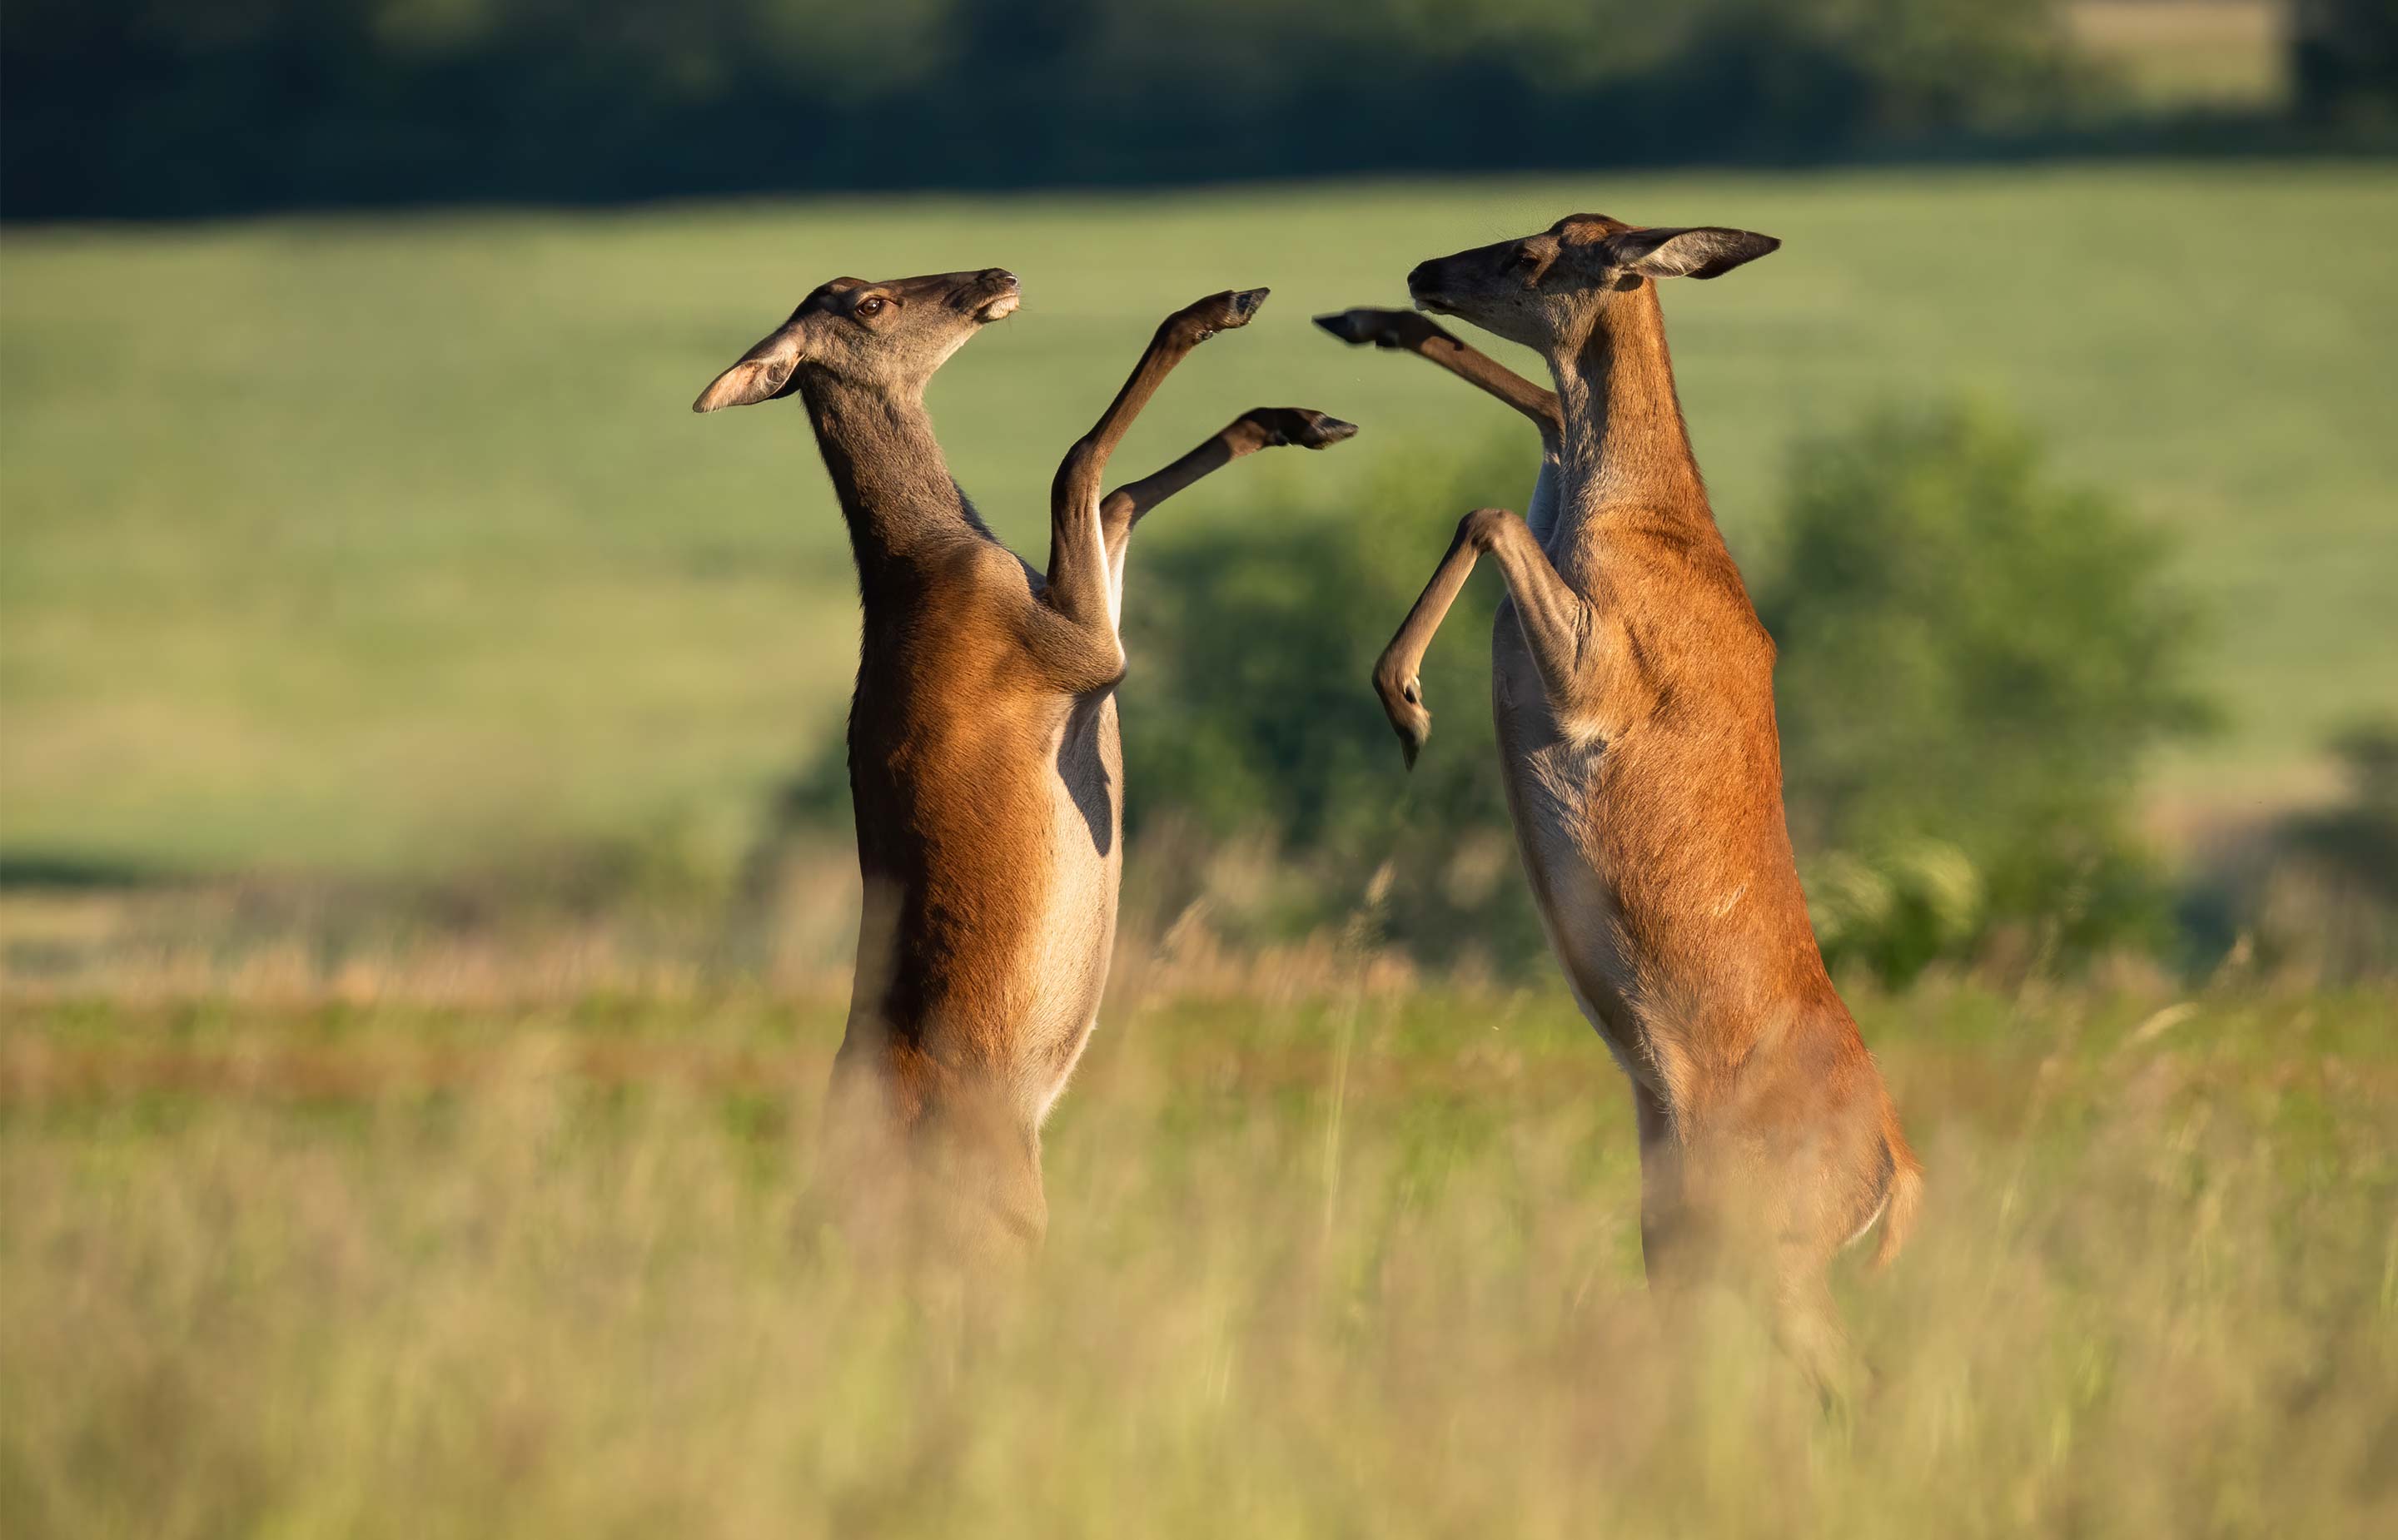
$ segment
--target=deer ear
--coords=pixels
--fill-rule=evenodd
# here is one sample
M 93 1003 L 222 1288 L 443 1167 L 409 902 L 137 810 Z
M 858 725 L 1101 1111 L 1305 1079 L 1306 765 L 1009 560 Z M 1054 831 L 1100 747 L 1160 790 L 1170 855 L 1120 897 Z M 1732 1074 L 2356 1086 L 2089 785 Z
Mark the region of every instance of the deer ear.
M 1657 279 L 1684 276 L 1709 280 L 1777 249 L 1781 243 L 1777 238 L 1748 232 L 1718 227 L 1632 229 L 1608 238 L 1610 257 L 1621 267 Z
M 702 414 L 728 407 L 753 404 L 787 395 L 795 388 L 797 368 L 806 355 L 806 336 L 797 317 L 749 349 L 736 363 L 722 372 L 695 400 L 692 410 Z

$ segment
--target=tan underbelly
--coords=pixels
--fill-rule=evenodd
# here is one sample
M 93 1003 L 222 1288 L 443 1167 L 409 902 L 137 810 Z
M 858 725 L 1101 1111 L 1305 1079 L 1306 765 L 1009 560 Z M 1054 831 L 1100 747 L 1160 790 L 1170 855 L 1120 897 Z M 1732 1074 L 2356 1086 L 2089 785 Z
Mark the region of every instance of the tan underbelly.
M 1026 1001 L 1016 1056 L 1023 1108 L 1036 1126 L 1060 1095 L 1095 1024 L 1111 957 L 1122 868 L 1122 791 L 1115 708 L 1111 697 L 1080 708 L 1066 723 L 1049 782 L 1051 850 L 1037 925 L 1020 957 L 1016 997 Z
M 1562 730 L 1548 710 L 1543 689 L 1519 638 L 1502 633 L 1494 639 L 1494 708 L 1501 763 L 1518 849 L 1547 939 L 1579 1006 L 1627 1075 L 1656 1090 L 1654 1064 L 1636 1004 L 1615 892 L 1591 856 L 1595 791 L 1603 747 L 1596 739 L 1577 739 Z

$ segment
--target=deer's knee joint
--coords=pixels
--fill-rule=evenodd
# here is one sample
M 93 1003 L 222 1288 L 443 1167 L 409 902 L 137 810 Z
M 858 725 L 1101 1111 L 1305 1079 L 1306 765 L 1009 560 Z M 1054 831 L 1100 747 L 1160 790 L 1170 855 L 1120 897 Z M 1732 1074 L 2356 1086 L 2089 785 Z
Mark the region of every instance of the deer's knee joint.
M 1061 460 L 1052 484 L 1053 515 L 1062 515 L 1075 508 L 1087 506 L 1097 500 L 1099 479 L 1104 471 L 1105 458 L 1097 440 L 1086 437 L 1076 442 Z
M 1496 508 L 1479 508 L 1466 515 L 1461 522 L 1459 529 L 1459 538 L 1478 551 L 1487 552 L 1494 547 L 1515 517 L 1511 511 Z

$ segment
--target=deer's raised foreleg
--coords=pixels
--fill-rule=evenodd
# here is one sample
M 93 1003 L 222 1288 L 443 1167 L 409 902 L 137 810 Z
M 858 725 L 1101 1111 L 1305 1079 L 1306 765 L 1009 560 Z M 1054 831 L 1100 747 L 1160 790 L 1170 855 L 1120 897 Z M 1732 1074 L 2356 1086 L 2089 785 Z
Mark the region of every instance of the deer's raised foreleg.
M 1543 450 L 1541 473 L 1523 516 L 1534 534 L 1544 540 L 1555 520 L 1558 462 L 1563 441 L 1562 411 L 1556 395 L 1500 364 L 1419 313 L 1403 310 L 1360 308 L 1314 316 L 1316 326 L 1346 342 L 1415 354 L 1506 404 L 1532 422 L 1540 434 Z
M 1562 439 L 1562 412 L 1556 394 L 1512 371 L 1415 311 L 1360 308 L 1313 317 L 1317 326 L 1345 342 L 1412 353 L 1429 360 L 1505 403 L 1530 421 L 1541 432 L 1544 447 L 1554 452 Z
M 1307 408 L 1256 408 L 1162 469 L 1109 492 L 1098 504 L 1102 537 L 1109 565 L 1112 602 L 1120 606 L 1124 555 L 1133 526 L 1159 503 L 1237 459 L 1265 449 L 1292 446 L 1319 450 L 1355 435 L 1356 425 Z
M 1524 521 L 1506 510 L 1485 508 L 1468 514 L 1429 583 L 1376 665 L 1374 683 L 1410 769 L 1428 735 L 1432 716 L 1423 703 L 1419 669 L 1432 639 L 1482 553 L 1493 555 L 1505 577 L 1523 636 L 1534 659 L 1553 709 L 1563 709 L 1589 693 L 1595 683 L 1588 676 L 1602 664 L 1614 637 L 1595 607 L 1563 579 Z
M 1082 630 L 1103 635 L 1111 648 L 1115 639 L 1114 590 L 1100 514 L 1100 491 L 1109 458 L 1167 374 L 1196 346 L 1219 332 L 1246 325 L 1269 295 L 1266 288 L 1214 294 L 1175 312 L 1161 324 L 1137 366 L 1093 429 L 1069 449 L 1052 484 L 1053 538 L 1045 601 Z

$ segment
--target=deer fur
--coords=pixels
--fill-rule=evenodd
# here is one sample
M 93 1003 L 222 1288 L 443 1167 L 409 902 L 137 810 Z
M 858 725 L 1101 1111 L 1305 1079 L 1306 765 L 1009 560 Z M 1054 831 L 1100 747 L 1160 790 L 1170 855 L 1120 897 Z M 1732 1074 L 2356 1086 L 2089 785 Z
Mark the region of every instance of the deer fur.
M 993 269 L 871 283 L 844 276 L 825 285 L 700 395 L 695 411 L 800 396 L 851 534 L 863 612 L 860 660 L 847 737 L 864 900 L 852 1005 L 827 1103 L 828 1176 L 856 1225 L 969 1266 L 1019 1262 L 1044 1237 L 1047 1212 L 1040 1169 L 1040 1130 L 1090 1037 L 1109 969 L 1122 864 L 1123 780 L 1115 696 L 1125 664 L 1118 626 L 1131 527 L 1160 501 L 1232 460 L 1273 445 L 1329 446 L 1355 429 L 1308 408 L 1254 408 L 1165 469 L 1102 498 L 1099 488 L 1111 451 L 1166 373 L 1204 340 L 1249 321 L 1266 290 L 1217 293 L 1170 315 L 1097 426 L 1068 452 L 1054 487 L 1048 569 L 1035 569 L 995 539 L 950 475 L 922 396 L 933 371 L 981 328 L 1017 308 L 1017 278 Z
M 1632 1083 L 1641 1145 L 1643 1254 L 1658 1294 L 1742 1271 L 1771 1292 L 1782 1338 L 1820 1386 L 1843 1380 L 1848 1359 L 1824 1277 L 1833 1254 L 1881 1223 L 1878 1265 L 1895 1257 L 1916 1215 L 1922 1180 L 1881 1078 L 1824 965 L 1811 928 L 1784 816 L 1772 676 L 1775 653 L 1715 523 L 1677 397 L 1656 285 L 1666 276 L 1711 278 L 1776 248 L 1772 238 L 1719 228 L 1646 230 L 1583 213 L 1536 234 L 1422 263 L 1408 279 L 1420 310 L 1455 315 L 1543 354 L 1556 388 L 1543 391 L 1477 353 L 1419 314 L 1360 310 L 1317 319 L 1342 340 L 1420 353 L 1500 396 L 1541 427 L 1543 462 L 1527 517 L 1490 508 L 1467 514 L 1434 577 L 1377 666 L 1374 682 L 1410 766 L 1430 732 L 1418 669 L 1440 621 L 1481 555 L 1496 559 L 1508 585 L 1492 636 L 1492 695 L 1502 775 L 1527 877 L 1573 996 Z

